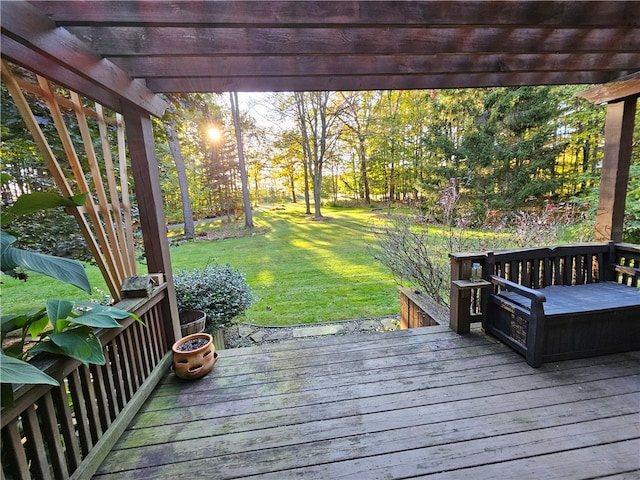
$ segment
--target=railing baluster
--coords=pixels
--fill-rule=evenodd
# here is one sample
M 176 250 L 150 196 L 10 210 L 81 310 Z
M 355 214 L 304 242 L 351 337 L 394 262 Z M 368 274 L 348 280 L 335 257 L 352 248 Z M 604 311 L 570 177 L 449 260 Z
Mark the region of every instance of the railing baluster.
M 19 416 L 17 418 L 10 421 L 2 430 L 2 448 L 12 454 L 10 458 L 14 461 L 9 465 L 3 465 L 8 468 L 16 478 L 29 478 L 29 469 L 28 462 L 22 442 L 22 436 L 19 431 L 18 424 L 21 420 Z
M 129 329 L 127 329 L 115 339 L 118 345 L 118 367 L 124 382 L 124 393 L 125 405 L 133 395 L 135 391 L 132 382 L 132 377 L 129 365 L 130 358 L 136 353 L 131 349 L 130 342 L 126 342 L 127 333 Z
M 124 334 L 124 339 L 127 346 L 127 350 L 132 354 L 125 358 L 126 366 L 125 370 L 131 378 L 131 382 L 133 387 L 132 394 L 138 389 L 142 382 L 141 378 L 143 378 L 141 349 L 140 342 L 135 333 L 135 326 L 132 325 Z
M 31 461 L 30 469 L 33 476 L 39 479 L 46 480 L 52 478 L 49 467 L 41 429 L 39 423 L 35 405 L 31 405 L 25 411 L 22 418 L 26 439 L 25 446 L 27 450 L 28 457 Z
M 105 391 L 108 401 L 109 417 L 111 422 L 115 419 L 120 411 L 118 399 L 118 395 L 115 384 L 113 372 L 112 353 L 113 346 L 111 341 L 105 347 L 105 364 L 101 368 L 103 375 L 102 375 L 105 383 L 106 393 Z
M 84 397 L 89 429 L 93 445 L 97 442 L 103 431 L 102 425 L 98 409 L 98 404 L 95 393 L 95 387 L 90 370 L 87 366 L 81 365 L 78 370 Z
M 52 397 L 51 392 L 47 392 L 38 403 L 38 410 L 44 436 L 49 454 L 51 467 L 55 478 L 65 478 L 69 475 L 65 456 L 64 447 L 61 441 L 61 436 L 56 413 Z
M 97 409 L 104 432 L 111 424 L 112 420 L 110 414 L 110 409 L 108 395 L 102 368 L 98 365 L 90 365 L 89 369 L 90 369 L 97 401 Z
M 73 416 L 65 383 L 62 381 L 60 387 L 55 387 L 51 390 L 54 405 L 56 409 L 58 422 L 59 422 L 63 439 L 64 439 L 67 463 L 70 471 L 74 471 L 78 466 L 82 460 L 79 444 L 79 439 L 74 427 Z
M 76 427 L 78 432 L 82 456 L 86 456 L 93 445 L 89 425 L 89 419 L 87 413 L 81 382 L 78 370 L 74 370 L 68 377 L 69 384 L 73 405 L 73 410 L 76 421 Z

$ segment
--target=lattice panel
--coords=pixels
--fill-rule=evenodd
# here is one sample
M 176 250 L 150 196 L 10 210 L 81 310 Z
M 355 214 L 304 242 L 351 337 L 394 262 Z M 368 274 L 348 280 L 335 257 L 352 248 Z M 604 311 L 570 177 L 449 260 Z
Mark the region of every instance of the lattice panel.
M 120 114 L 106 111 L 99 103 L 91 104 L 74 92 L 51 84 L 47 79 L 34 74 L 26 78 L 16 75 L 9 63 L 2 61 L 2 79 L 15 103 L 61 193 L 66 196 L 87 192 L 86 205 L 71 210 L 105 279 L 111 295 L 117 301 L 121 299 L 120 289 L 125 278 L 136 274 L 133 226 L 129 196 L 128 164 L 123 120 Z M 47 108 L 58 135 L 57 139 L 47 138 L 40 126 L 25 93 L 37 96 Z M 57 158 L 52 147 L 52 142 L 60 142 L 67 158 Z

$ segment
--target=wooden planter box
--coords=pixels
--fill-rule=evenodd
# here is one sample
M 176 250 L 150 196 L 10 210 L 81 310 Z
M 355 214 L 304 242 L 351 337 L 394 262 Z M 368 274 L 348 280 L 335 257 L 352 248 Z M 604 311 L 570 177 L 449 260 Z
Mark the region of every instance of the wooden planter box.
M 400 328 L 404 329 L 440 325 L 448 325 L 448 320 L 449 314 L 446 308 L 439 305 L 430 297 L 413 289 L 406 288 L 402 288 L 400 292 L 400 302 L 401 306 L 400 323 Z

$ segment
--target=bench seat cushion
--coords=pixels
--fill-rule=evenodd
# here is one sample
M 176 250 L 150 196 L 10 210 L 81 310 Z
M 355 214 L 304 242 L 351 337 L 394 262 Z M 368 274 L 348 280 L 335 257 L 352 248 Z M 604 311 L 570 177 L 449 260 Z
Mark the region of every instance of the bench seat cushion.
M 640 289 L 612 282 L 597 283 L 567 286 L 551 286 L 536 290 L 545 295 L 547 300 L 543 305 L 545 316 L 553 316 L 569 314 L 605 312 L 610 310 L 632 308 L 637 307 L 640 311 Z M 514 292 L 503 291 L 499 295 L 530 310 L 531 304 L 530 300 Z

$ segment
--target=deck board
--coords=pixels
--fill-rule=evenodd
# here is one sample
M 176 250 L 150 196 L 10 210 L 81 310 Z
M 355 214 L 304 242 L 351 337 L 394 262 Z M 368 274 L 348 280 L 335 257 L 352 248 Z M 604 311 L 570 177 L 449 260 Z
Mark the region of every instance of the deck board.
M 443 327 L 427 327 L 408 331 L 328 337 L 223 351 L 213 372 L 197 382 L 183 382 L 171 374 L 166 376 L 101 466 L 94 479 L 161 478 L 340 478 L 363 479 L 388 478 L 506 478 L 519 471 L 522 478 L 592 478 L 640 473 L 640 352 L 545 364 L 541 369 L 530 368 L 518 354 L 477 331 L 460 336 Z

